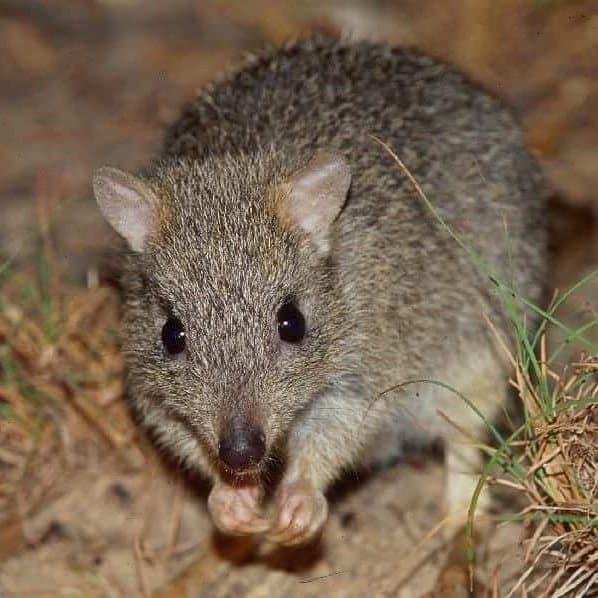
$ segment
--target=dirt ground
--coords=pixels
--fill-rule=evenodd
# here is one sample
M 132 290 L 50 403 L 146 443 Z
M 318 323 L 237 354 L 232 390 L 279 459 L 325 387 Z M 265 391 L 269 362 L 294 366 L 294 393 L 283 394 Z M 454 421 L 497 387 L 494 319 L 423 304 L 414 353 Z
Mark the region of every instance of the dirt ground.
M 553 0 L 397 0 L 287 3 L 263 0 L 252 2 L 125 0 L 0 0 L 0 208 L 0 258 L 12 257 L 14 269 L 28 273 L 44 245 L 50 244 L 54 267 L 67 279 L 104 286 L 114 279 L 116 239 L 103 222 L 90 195 L 91 172 L 101 164 L 136 170 L 158 151 L 164 127 L 175 119 L 181 104 L 221 71 L 240 63 L 244 52 L 312 31 L 340 32 L 419 47 L 457 64 L 512 105 L 555 190 L 551 208 L 554 288 L 564 289 L 598 265 L 598 2 Z M 19 474 L 27 493 L 3 495 L 14 458 L 9 432 L 0 436 L 0 492 L 0 596 L 217 596 L 409 596 L 428 596 L 448 552 L 439 535 L 432 533 L 441 518 L 443 471 L 436 457 L 400 464 L 364 479 L 351 480 L 335 493 L 332 514 L 321 545 L 293 551 L 215 536 L 205 509 L 205 487 L 195 480 L 184 480 L 163 463 L 123 415 L 122 430 L 98 435 L 88 421 L 64 432 L 67 457 L 39 453 Z M 493 586 L 508 591 L 524 559 L 523 528 L 514 524 L 499 528 L 479 559 L 477 596 L 490 592 Z M 577 293 L 560 317 L 573 326 L 596 316 L 597 284 Z M 114 398 L 105 404 L 121 410 L 120 363 L 114 356 L 117 373 L 109 379 Z M 116 293 L 110 286 L 108 293 L 113 323 L 117 318 Z M 463 577 L 466 571 L 459 564 L 453 574 Z M 444 588 L 446 596 L 463 595 Z

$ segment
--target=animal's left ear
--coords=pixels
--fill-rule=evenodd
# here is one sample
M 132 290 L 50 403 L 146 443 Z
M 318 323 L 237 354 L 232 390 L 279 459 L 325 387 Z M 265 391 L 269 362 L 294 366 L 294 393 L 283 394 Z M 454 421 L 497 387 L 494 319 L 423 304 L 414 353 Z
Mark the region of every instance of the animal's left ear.
M 335 153 L 322 151 L 316 154 L 305 167 L 295 174 L 289 181 L 287 193 L 279 206 L 280 216 L 282 220 L 298 228 L 307 234 L 320 252 L 324 254 L 329 251 L 329 228 L 341 210 L 346 200 L 351 180 L 350 166 L 342 155 Z

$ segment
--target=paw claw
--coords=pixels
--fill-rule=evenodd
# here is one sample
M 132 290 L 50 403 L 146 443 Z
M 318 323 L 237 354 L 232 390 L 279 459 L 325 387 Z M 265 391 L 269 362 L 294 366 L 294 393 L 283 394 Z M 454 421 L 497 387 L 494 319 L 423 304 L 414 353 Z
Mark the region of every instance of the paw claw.
M 306 483 L 292 483 L 281 487 L 275 501 L 276 514 L 274 523 L 267 535 L 268 539 L 279 544 L 290 546 L 304 543 L 314 538 L 321 529 L 327 517 L 328 508 L 326 499 L 322 493 L 311 485 Z
M 231 535 L 247 535 L 263 533 L 270 527 L 270 523 L 260 513 L 259 499 L 261 493 L 259 487 L 255 486 L 236 488 L 220 482 L 213 487 L 208 499 L 208 507 L 215 525 L 221 532 Z

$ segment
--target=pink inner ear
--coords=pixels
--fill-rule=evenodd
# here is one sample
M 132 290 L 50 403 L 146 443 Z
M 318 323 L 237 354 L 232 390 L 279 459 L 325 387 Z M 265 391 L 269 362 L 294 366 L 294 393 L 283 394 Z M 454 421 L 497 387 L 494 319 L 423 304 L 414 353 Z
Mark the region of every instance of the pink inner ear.
M 329 152 L 320 152 L 313 157 L 308 164 L 291 179 L 290 183 L 291 189 L 286 201 L 286 213 L 294 224 L 307 233 L 322 250 L 327 250 L 329 227 L 344 205 L 351 180 L 350 166 L 342 155 Z
M 126 240 L 133 251 L 142 252 L 145 242 L 154 225 L 153 193 L 141 179 L 129 174 L 113 168 L 101 168 L 95 173 L 93 181 L 94 193 L 99 207 L 102 213 L 111 226 Z

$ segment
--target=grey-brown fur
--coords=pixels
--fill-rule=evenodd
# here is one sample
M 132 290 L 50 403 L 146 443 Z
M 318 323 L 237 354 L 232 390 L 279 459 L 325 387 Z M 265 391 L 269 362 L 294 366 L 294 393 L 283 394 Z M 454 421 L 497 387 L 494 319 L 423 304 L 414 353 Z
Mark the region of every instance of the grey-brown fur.
M 372 44 L 313 39 L 263 54 L 192 102 L 167 136 L 163 154 L 142 176 L 160 203 L 159 221 L 143 252 L 131 253 L 125 278 L 126 302 L 124 338 L 129 370 L 129 395 L 144 424 L 153 430 L 160 443 L 177 457 L 216 480 L 222 479 L 217 456 L 218 434 L 237 413 L 263 427 L 270 457 L 285 454 L 296 474 L 321 492 L 342 470 L 398 453 L 404 441 L 425 442 L 454 431 L 438 413 L 439 409 L 464 426 L 480 432 L 480 421 L 456 396 L 433 385 L 418 383 L 376 399 L 383 390 L 411 379 L 432 379 L 455 386 L 491 417 L 500 407 L 506 386 L 505 368 L 483 315 L 488 312 L 504 333 L 507 329 L 487 278 L 476 270 L 466 253 L 443 231 L 400 168 L 372 136 L 381 139 L 394 149 L 450 225 L 488 259 L 498 276 L 512 279 L 522 294 L 534 302 L 540 299 L 545 273 L 544 190 L 538 170 L 510 113 L 452 68 L 413 51 Z M 346 204 L 330 230 L 330 254 L 320 255 L 306 237 L 276 216 L 281 187 L 320 150 L 334 150 L 345 158 L 351 169 L 351 186 Z M 281 300 L 295 296 L 308 321 L 309 336 L 301 347 L 281 347 L 276 335 L 275 314 Z M 175 313 L 187 327 L 187 360 L 166 359 L 159 334 L 169 312 Z M 451 504 L 459 502 L 461 490 L 449 491 Z

